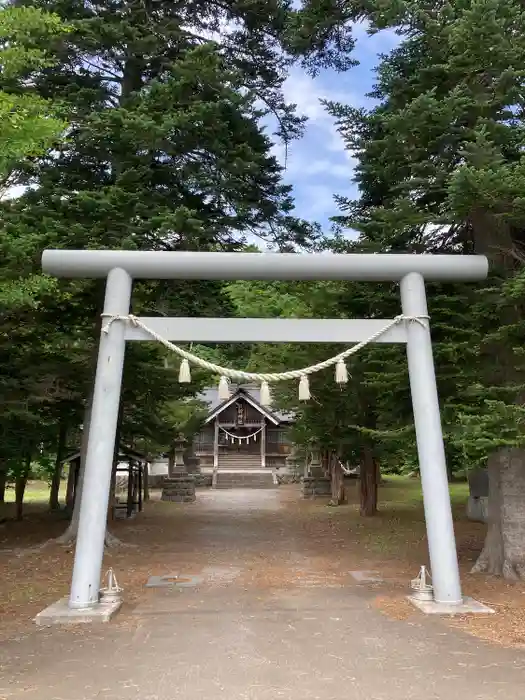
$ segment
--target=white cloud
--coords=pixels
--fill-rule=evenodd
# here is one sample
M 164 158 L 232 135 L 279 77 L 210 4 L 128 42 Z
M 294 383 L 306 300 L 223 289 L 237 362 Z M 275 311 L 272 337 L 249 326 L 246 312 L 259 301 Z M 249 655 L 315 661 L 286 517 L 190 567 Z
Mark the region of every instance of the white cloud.
M 0 190 L 0 201 L 10 200 L 12 199 L 16 199 L 22 195 L 29 187 L 23 185 L 10 187 L 3 191 Z
M 293 69 L 283 86 L 284 98 L 297 106 L 297 112 L 308 118 L 304 137 L 290 144 L 288 151 L 280 144 L 275 145 L 274 152 L 282 164 L 286 164 L 285 179 L 293 185 L 296 202 L 296 212 L 301 217 L 319 221 L 326 225 L 330 217 L 339 212 L 333 197 L 335 193 L 352 198 L 358 195 L 356 185 L 353 179 L 356 162 L 354 154 L 345 149 L 344 143 L 336 128 L 335 121 L 328 113 L 321 102 L 327 100 L 357 107 L 371 106 L 372 102 L 367 96 L 374 83 L 374 71 L 379 53 L 388 53 L 401 41 L 394 31 L 384 30 L 372 36 L 368 35 L 369 24 L 364 21 L 354 24 L 354 34 L 356 41 L 355 58 L 360 62 L 359 66 L 341 74 L 331 70 L 323 71 L 317 78 L 312 78 L 298 67 Z
M 305 129 L 305 135 L 300 139 L 291 143 L 287 150 L 282 144 L 276 143 L 273 150 L 274 154 L 285 167 L 284 179 L 293 185 L 296 202 L 296 211 L 299 217 L 322 222 L 326 227 L 331 216 L 335 215 L 338 209 L 334 199 L 335 192 L 349 195 L 355 191 L 353 176 L 356 161 L 352 154 L 346 151 L 343 140 L 338 132 L 333 118 L 322 104 L 322 99 L 347 104 L 363 104 L 363 96 L 342 88 L 340 78 L 329 71 L 316 78 L 312 78 L 303 71 L 297 68 L 293 70 L 283 86 L 284 98 L 297 106 L 297 112 L 308 118 Z
M 289 76 L 283 84 L 283 92 L 287 102 L 296 104 L 298 112 L 308 117 L 311 122 L 329 124 L 333 123 L 333 119 L 327 112 L 321 101 L 325 100 L 355 105 L 363 105 L 365 101 L 361 90 L 357 94 L 347 87 L 341 87 L 342 76 L 333 72 L 326 71 L 321 76 L 313 78 L 308 75 L 302 70 L 296 67 L 292 69 Z M 334 86 L 333 81 L 340 84 Z
M 388 53 L 399 44 L 400 38 L 393 29 L 384 29 L 372 35 L 367 34 L 371 24 L 367 21 L 360 21 L 353 24 L 352 32 L 356 42 L 356 49 L 361 53 L 377 56 L 378 53 Z
M 299 215 L 304 218 L 315 220 L 321 219 L 325 220 L 334 214 L 334 190 L 332 186 L 327 184 L 307 184 L 301 188 L 300 196 L 298 198 L 298 203 Z
M 313 160 L 304 163 L 304 164 L 300 171 L 309 176 L 312 175 L 328 174 L 338 178 L 351 178 L 354 171 L 354 164 L 350 161 L 346 163 L 336 163 L 326 159 L 322 159 L 318 160 Z
M 325 109 L 320 102 L 321 98 L 329 99 L 329 95 L 319 87 L 318 81 L 310 77 L 305 73 L 296 68 L 292 70 L 291 74 L 285 81 L 283 87 L 284 96 L 287 102 L 297 105 L 297 111 L 308 118 L 311 122 L 324 122 L 328 117 Z

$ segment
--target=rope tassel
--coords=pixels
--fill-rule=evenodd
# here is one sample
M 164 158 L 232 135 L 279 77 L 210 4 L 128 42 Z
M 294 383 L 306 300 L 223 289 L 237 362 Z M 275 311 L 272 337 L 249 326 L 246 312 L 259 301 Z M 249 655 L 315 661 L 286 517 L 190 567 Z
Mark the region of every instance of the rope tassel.
M 221 376 L 219 383 L 218 390 L 218 398 L 222 401 L 228 400 L 230 397 L 230 392 L 229 381 L 225 376 Z
M 191 372 L 190 365 L 187 359 L 183 358 L 181 362 L 179 370 L 179 383 L 191 383 Z
M 346 365 L 343 359 L 339 359 L 336 364 L 335 375 L 335 382 L 338 384 L 346 384 L 348 381 L 348 373 Z
M 268 382 L 263 380 L 260 387 L 260 401 L 261 405 L 267 407 L 271 406 L 272 402 L 271 394 Z
M 309 380 L 308 375 L 303 374 L 300 379 L 299 386 L 299 391 L 298 396 L 299 400 L 303 401 L 307 401 L 311 398 L 309 384 Z

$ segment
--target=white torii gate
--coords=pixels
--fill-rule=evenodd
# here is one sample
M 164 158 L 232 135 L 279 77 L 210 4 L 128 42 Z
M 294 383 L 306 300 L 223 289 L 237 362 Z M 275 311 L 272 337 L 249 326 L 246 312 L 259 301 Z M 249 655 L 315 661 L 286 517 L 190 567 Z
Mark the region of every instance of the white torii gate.
M 421 322 L 397 324 L 380 338 L 379 342 L 406 342 L 407 356 L 435 601 L 454 606 L 463 603 L 453 525 L 424 281 L 458 282 L 483 280 L 488 275 L 488 261 L 484 256 L 385 254 L 322 254 L 53 250 L 45 250 L 42 259 L 43 271 L 53 276 L 71 278 L 107 278 L 103 315 L 118 318 L 101 334 L 72 581 L 68 606 L 72 612 L 95 610 L 98 606 L 106 524 L 126 340 L 152 340 L 148 334 L 120 318 L 129 314 L 133 279 L 264 280 L 285 280 L 396 281 L 400 283 L 402 313 Z M 351 343 L 365 340 L 387 324 L 388 320 L 369 320 L 141 318 L 142 322 L 168 340 L 210 342 L 317 342 Z

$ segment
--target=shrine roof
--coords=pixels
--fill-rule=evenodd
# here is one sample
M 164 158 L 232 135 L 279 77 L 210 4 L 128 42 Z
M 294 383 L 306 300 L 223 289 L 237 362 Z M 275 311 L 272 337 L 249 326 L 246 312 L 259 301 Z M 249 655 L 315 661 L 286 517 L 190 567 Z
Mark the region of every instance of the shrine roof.
M 294 421 L 294 415 L 274 408 L 269 408 L 260 404 L 260 390 L 258 386 L 250 385 L 231 385 L 231 397 L 227 400 L 220 400 L 218 396 L 218 388 L 214 387 L 210 387 L 201 392 L 197 398 L 208 406 L 209 412 L 206 422 L 209 422 L 242 396 L 274 424 Z

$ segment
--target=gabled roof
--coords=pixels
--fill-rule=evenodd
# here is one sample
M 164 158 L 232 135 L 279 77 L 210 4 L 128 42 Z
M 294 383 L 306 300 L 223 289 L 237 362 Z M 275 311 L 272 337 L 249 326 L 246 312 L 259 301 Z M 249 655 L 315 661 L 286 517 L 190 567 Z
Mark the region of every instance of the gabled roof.
M 145 462 L 148 461 L 148 457 L 141 453 L 131 449 L 125 447 L 121 447 L 119 451 L 119 457 L 125 457 Z M 63 464 L 74 460 L 80 458 L 81 452 L 77 451 L 69 454 L 60 462 Z
M 211 421 L 241 397 L 248 403 L 261 413 L 265 417 L 274 424 L 277 425 L 283 422 L 293 420 L 293 416 L 262 406 L 260 402 L 260 391 L 250 386 L 239 386 L 233 392 L 230 398 L 222 402 L 218 402 L 217 395 L 217 389 L 207 389 L 199 398 L 210 406 L 210 411 L 205 421 L 206 424 Z

